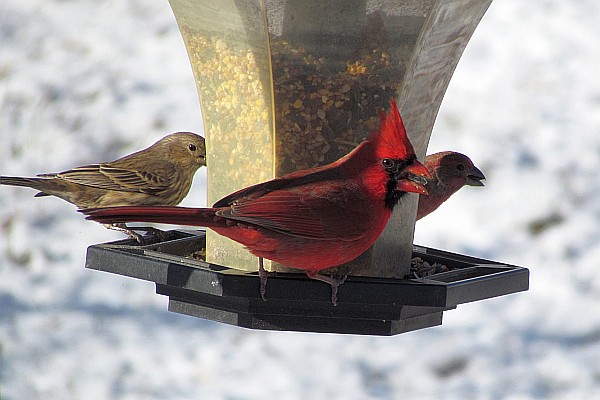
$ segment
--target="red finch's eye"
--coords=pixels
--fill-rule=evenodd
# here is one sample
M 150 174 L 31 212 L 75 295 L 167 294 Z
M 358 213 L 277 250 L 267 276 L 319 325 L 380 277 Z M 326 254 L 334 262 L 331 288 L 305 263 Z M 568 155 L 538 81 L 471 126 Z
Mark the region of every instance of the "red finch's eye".
M 188 147 L 190 151 L 195 152 L 197 149 L 196 145 L 192 144 L 189 144 Z
M 458 164 L 456 167 L 457 170 L 462 172 L 463 171 L 465 170 L 465 166 L 461 164 Z

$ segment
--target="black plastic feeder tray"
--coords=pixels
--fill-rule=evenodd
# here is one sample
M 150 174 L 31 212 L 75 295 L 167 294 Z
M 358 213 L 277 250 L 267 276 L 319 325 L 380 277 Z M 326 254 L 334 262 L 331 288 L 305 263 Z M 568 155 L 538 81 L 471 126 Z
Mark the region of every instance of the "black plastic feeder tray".
M 329 285 L 309 279 L 302 273 L 279 273 L 269 278 L 267 286 L 267 301 L 262 300 L 259 293 L 259 279 L 256 272 L 247 272 L 212 264 L 196 259 L 194 254 L 205 247 L 205 231 L 169 231 L 165 240 L 140 246 L 133 239 L 89 246 L 87 253 L 86 268 L 109 272 L 155 282 L 157 294 L 169 296 L 169 310 L 175 312 L 248 328 L 259 329 L 377 335 L 393 335 L 442 324 L 442 313 L 460 304 L 527 290 L 529 281 L 529 269 L 418 246 L 413 248 L 413 257 L 418 257 L 430 264 L 438 263 L 447 267 L 449 271 L 411 279 L 387 279 L 350 276 L 338 291 L 338 306 L 333 306 L 330 299 L 331 294 Z

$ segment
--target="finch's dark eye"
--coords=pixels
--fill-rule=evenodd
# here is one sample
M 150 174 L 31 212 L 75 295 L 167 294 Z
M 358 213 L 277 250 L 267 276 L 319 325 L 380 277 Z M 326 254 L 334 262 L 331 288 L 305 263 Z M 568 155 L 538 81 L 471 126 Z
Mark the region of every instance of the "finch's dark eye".
M 394 164 L 392 159 L 387 158 L 385 158 L 381 160 L 382 164 L 385 168 L 391 168 L 393 165 Z
M 462 172 L 463 171 L 465 170 L 465 166 L 461 164 L 458 164 L 456 167 L 457 170 Z
M 197 149 L 196 145 L 192 144 L 189 144 L 188 147 L 190 151 L 195 152 Z

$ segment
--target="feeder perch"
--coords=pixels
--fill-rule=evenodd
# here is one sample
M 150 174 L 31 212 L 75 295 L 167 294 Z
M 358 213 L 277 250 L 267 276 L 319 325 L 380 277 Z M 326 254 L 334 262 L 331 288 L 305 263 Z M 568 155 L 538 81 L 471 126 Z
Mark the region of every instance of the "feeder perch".
M 492 0 L 219 0 L 170 0 L 195 76 L 204 123 L 207 146 L 207 187 L 208 205 L 241 188 L 297 170 L 327 164 L 344 156 L 378 127 L 380 110 L 389 107 L 391 97 L 395 98 L 417 155 L 423 157 L 445 91 L 464 48 Z M 412 245 L 418 195 L 403 196 L 379 240 L 366 253 L 337 271 L 351 275 L 339 290 L 337 308 L 331 304 L 329 286 L 269 261 L 266 267 L 279 273 L 269 280 L 266 303 L 258 295 L 257 259 L 240 245 L 213 232 L 187 234 L 176 231 L 164 242 L 139 247 L 127 241 L 90 246 L 86 267 L 154 281 L 158 292 L 169 297 L 169 310 L 256 329 L 269 329 L 390 335 L 440 324 L 443 312 L 463 303 L 528 289 L 528 270 Z M 410 273 L 412 257 L 453 267 L 446 271 L 415 279 Z M 206 249 L 205 262 L 189 257 L 201 249 Z
M 444 271 L 421 277 L 411 275 L 404 279 L 361 277 L 349 277 L 339 289 L 337 306 L 332 305 L 329 285 L 309 279 L 302 273 L 278 273 L 268 279 L 266 302 L 259 295 L 259 279 L 257 273 L 224 267 L 199 260 L 197 254 L 205 245 L 205 231 L 169 231 L 166 240 L 141 246 L 131 239 L 88 247 L 86 267 L 149 281 L 156 283 L 156 292 L 169 298 L 168 307 L 170 311 L 248 328 L 374 335 L 393 335 L 442 324 L 443 311 L 454 309 L 460 304 L 527 290 L 529 271 L 524 268 L 418 246 L 414 246 L 412 255 L 431 265 L 439 264 L 446 267 Z

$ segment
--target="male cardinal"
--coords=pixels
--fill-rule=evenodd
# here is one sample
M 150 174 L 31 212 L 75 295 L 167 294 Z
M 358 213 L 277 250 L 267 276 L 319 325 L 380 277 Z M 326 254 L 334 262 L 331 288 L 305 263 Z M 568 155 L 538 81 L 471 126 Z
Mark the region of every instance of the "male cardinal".
M 25 186 L 41 191 L 34 196 L 39 197 L 53 195 L 73 204 L 80 209 L 86 208 L 137 205 L 177 205 L 184 199 L 191 187 L 193 176 L 200 167 L 206 165 L 206 154 L 204 138 L 191 132 L 178 132 L 166 136 L 148 148 L 110 162 L 88 165 L 57 173 L 41 174 L 31 178 L 0 176 L 0 185 Z M 141 237 L 122 225 L 108 227 L 125 232 L 139 241 Z
M 267 274 L 262 267 L 262 258 L 270 259 L 288 267 L 304 270 L 309 277 L 329 283 L 332 287 L 332 302 L 336 304 L 337 287 L 344 281 L 330 276 L 320 275 L 319 271 L 351 261 L 367 250 L 379 237 L 400 197 L 409 192 L 427 194 L 424 184 L 430 175 L 426 167 L 419 162 L 408 138 L 396 104 L 392 98 L 390 113 L 382 115 L 379 129 L 347 155 L 328 165 L 292 173 L 240 190 L 221 199 L 210 208 L 152 207 L 119 207 L 103 209 L 82 210 L 90 219 L 105 223 L 128 222 L 132 221 L 204 226 L 246 246 L 248 250 L 259 258 L 259 274 L 261 278 L 261 294 L 264 298 Z
M 420 196 L 418 206 L 417 221 L 435 210 L 453 194 L 466 185 L 473 186 L 483 186 L 484 175 L 473 163 L 466 155 L 456 152 L 447 151 L 425 156 L 424 163 L 430 172 L 432 177 L 427 182 L 425 187 L 429 194 L 426 196 Z

